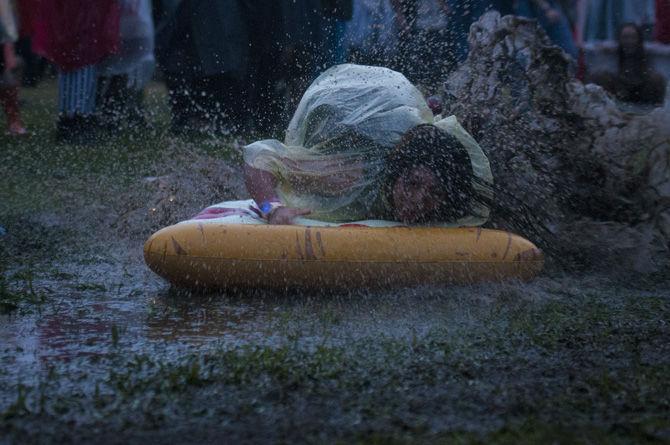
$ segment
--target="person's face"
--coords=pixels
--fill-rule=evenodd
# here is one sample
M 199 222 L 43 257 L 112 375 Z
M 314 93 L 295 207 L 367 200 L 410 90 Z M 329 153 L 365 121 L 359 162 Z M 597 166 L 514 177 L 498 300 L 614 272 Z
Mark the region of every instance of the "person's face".
M 419 166 L 408 170 L 396 180 L 392 192 L 392 197 L 394 209 L 394 219 L 409 224 L 423 222 L 437 210 L 440 205 L 446 198 L 445 194 L 440 187 L 439 179 L 436 176 L 428 167 L 423 166 Z
M 620 44 L 625 55 L 629 55 L 634 54 L 639 46 L 640 40 L 640 36 L 639 36 L 636 28 L 629 26 L 627 26 L 622 29 L 620 37 Z

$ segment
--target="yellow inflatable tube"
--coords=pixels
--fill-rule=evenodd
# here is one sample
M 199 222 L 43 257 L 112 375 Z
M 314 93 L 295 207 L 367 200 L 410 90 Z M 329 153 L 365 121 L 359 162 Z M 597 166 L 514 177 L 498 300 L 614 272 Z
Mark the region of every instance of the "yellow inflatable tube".
M 371 227 L 363 223 L 335 226 L 272 226 L 260 223 L 260 219 L 246 208 L 235 208 L 239 201 L 210 207 L 194 219 L 162 229 L 150 237 L 144 248 L 145 262 L 155 272 L 177 286 L 191 288 L 218 289 L 247 287 L 352 289 L 361 288 L 383 288 L 422 285 L 463 284 L 510 279 L 530 280 L 543 269 L 543 254 L 528 240 L 507 232 L 477 228 L 407 227 Z M 226 212 L 235 209 L 238 213 Z

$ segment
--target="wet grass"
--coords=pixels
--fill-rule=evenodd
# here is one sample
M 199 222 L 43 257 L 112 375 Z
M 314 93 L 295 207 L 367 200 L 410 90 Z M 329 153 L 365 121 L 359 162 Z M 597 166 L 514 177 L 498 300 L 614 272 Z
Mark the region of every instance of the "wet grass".
M 139 134 L 119 132 L 95 146 L 79 147 L 53 143 L 54 85 L 48 83 L 26 93 L 25 121 L 35 134 L 23 140 L 0 138 L 0 222 L 8 231 L 0 240 L 0 308 L 0 317 L 0 357 L 0 443 L 65 442 L 152 442 L 399 443 L 667 443 L 670 439 L 670 297 L 667 281 L 646 288 L 587 276 L 546 277 L 534 284 L 445 289 L 417 289 L 366 295 L 271 295 L 260 292 L 199 296 L 165 289 L 158 295 L 146 289 L 147 273 L 141 265 L 141 237 L 122 236 L 104 216 L 115 211 L 113 200 L 126 197 L 144 176 L 161 174 L 167 146 L 188 144 L 201 153 L 240 162 L 230 140 L 219 138 L 173 138 L 167 131 L 168 120 L 164 92 L 155 88 L 148 97 L 155 127 Z M 42 354 L 27 372 L 15 373 L 26 353 Z M 235 340 L 240 328 L 252 330 L 251 340 Z M 220 337 L 215 343 L 192 342 L 197 335 Z M 72 344 L 79 354 L 61 346 Z M 188 171 L 190 164 L 173 166 Z
M 44 303 L 46 296 L 40 291 L 35 289 L 34 280 L 34 273 L 31 267 L 19 269 L 11 274 L 7 272 L 7 265 L 9 262 L 8 248 L 0 240 L 0 274 L 0 315 L 6 315 L 14 312 L 21 308 L 24 312 L 28 311 L 34 307 Z
M 147 355 L 126 356 L 121 350 L 95 362 L 106 371 L 87 391 L 65 394 L 57 390 L 65 381 L 76 386 L 67 375 L 58 375 L 56 371 L 36 386 L 18 386 L 15 402 L 0 415 L 5 421 L 5 432 L 18 439 L 33 437 L 31 428 L 41 423 L 77 421 L 77 428 L 69 432 L 57 431 L 54 440 L 64 434 L 71 439 L 121 442 L 138 434 L 180 441 L 205 440 L 224 435 L 234 441 L 386 443 L 543 443 L 547 441 L 562 443 L 661 443 L 670 439 L 670 368 L 667 319 L 670 314 L 668 304 L 655 298 L 622 298 L 617 300 L 621 307 L 600 306 L 592 313 L 587 297 L 558 310 L 555 303 L 534 305 L 529 315 L 518 308 L 481 310 L 480 325 L 456 330 L 437 329 L 415 339 L 361 338 L 341 345 L 298 347 L 291 341 L 272 347 L 250 345 L 231 349 L 223 348 L 163 360 Z M 541 340 L 547 330 L 564 331 L 549 341 Z M 112 331 L 113 348 L 122 348 L 118 332 Z M 654 312 L 660 317 L 638 316 Z
M 0 135 L 0 160 L 4 174 L 0 175 L 0 211 L 7 213 L 20 208 L 24 213 L 46 209 L 67 207 L 82 196 L 103 197 L 119 187 L 127 187 L 139 177 L 161 174 L 153 168 L 165 154 L 165 148 L 176 140 L 169 134 L 169 113 L 165 91 L 158 85 L 152 85 L 145 98 L 149 126 L 132 130 L 122 129 L 99 133 L 99 143 L 91 145 L 73 145 L 55 141 L 56 107 L 56 91 L 54 82 L 44 82 L 34 89 L 26 89 L 22 92 L 25 102 L 23 109 L 24 119 L 30 131 L 29 137 L 15 138 Z M 197 142 L 199 150 L 228 159 L 238 159 L 238 154 L 231 150 L 231 137 L 212 137 L 195 135 L 182 140 L 187 143 Z

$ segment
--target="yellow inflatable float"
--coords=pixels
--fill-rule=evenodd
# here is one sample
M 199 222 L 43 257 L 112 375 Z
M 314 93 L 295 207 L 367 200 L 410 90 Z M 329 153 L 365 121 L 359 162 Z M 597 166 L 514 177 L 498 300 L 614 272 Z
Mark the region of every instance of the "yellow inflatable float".
M 272 226 L 264 223 L 253 201 L 233 201 L 211 206 L 192 219 L 160 230 L 149 238 L 144 247 L 145 261 L 152 270 L 176 286 L 189 288 L 218 289 L 249 287 L 353 289 L 362 288 L 383 288 L 424 285 L 466 284 L 511 279 L 530 280 L 542 270 L 544 262 L 542 253 L 528 240 L 508 232 L 477 228 L 407 227 L 389 221 L 363 221 L 347 224 L 332 224 L 306 219 L 298 219 L 295 226 Z

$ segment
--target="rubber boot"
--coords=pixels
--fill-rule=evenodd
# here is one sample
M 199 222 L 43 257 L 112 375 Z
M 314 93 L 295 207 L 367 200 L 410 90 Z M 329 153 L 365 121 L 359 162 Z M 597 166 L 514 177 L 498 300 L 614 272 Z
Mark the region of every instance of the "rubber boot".
M 27 131 L 23 124 L 21 119 L 18 98 L 18 87 L 11 87 L 9 88 L 4 88 L 0 89 L 0 99 L 7 117 L 8 127 L 7 132 L 9 135 L 16 136 L 25 135 Z

